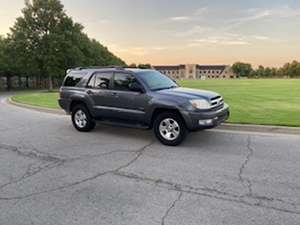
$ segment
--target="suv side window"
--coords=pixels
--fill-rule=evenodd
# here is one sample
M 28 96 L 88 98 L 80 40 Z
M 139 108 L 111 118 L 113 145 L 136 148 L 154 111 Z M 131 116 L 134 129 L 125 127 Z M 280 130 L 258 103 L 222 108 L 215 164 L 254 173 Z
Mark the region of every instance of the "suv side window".
M 133 76 L 129 74 L 123 73 L 115 73 L 114 75 L 113 84 L 114 90 L 127 91 L 131 91 L 130 88 L 129 88 L 132 83 L 138 82 L 136 78 Z
M 82 79 L 87 73 L 81 72 L 70 72 L 67 76 L 64 82 L 63 86 L 68 87 L 75 87 L 79 84 Z
M 112 77 L 112 73 L 108 73 L 107 72 L 103 73 L 98 73 L 94 74 L 92 78 L 90 80 L 88 86 L 89 88 L 102 89 L 109 89 L 110 87 L 110 82 Z

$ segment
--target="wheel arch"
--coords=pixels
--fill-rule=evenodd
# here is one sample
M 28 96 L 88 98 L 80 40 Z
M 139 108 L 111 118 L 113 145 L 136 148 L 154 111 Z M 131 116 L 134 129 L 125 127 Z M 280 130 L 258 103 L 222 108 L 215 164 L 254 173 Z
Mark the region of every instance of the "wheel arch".
M 168 112 L 175 113 L 179 116 L 180 116 L 183 121 L 185 124 L 186 126 L 186 122 L 179 109 L 175 108 L 159 107 L 154 109 L 151 117 L 150 128 L 154 128 L 153 127 L 155 120 L 159 114 L 160 115 L 162 113 Z

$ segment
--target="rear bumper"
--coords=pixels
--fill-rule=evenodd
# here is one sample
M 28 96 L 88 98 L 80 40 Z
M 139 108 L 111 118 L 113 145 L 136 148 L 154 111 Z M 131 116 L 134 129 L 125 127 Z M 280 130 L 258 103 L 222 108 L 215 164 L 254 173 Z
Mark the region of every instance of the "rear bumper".
M 70 101 L 69 101 L 65 99 L 59 99 L 58 102 L 60 107 L 68 114 L 70 114 Z
M 229 106 L 225 103 L 223 108 L 217 111 L 197 112 L 184 111 L 183 113 L 182 113 L 188 129 L 191 130 L 198 130 L 212 128 L 217 126 L 224 122 L 229 118 L 230 114 Z

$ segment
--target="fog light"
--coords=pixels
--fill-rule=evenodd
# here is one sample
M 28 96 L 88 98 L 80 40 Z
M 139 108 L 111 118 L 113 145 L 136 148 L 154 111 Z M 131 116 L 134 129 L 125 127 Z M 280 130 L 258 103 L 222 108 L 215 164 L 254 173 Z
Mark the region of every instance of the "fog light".
M 199 125 L 202 126 L 206 126 L 214 124 L 213 123 L 213 119 L 209 119 L 205 120 L 199 120 Z

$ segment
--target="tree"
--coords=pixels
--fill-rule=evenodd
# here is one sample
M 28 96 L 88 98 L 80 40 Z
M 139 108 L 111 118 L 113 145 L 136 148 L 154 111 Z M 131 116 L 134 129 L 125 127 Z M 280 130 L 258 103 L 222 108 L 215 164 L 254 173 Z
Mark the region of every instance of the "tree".
M 8 91 L 11 90 L 12 86 L 11 81 L 11 77 L 14 75 L 16 75 L 16 73 L 13 69 L 15 64 L 15 60 L 11 50 L 11 44 L 7 38 L 0 37 L 0 76 L 2 76 L 6 77 L 6 88 Z
M 272 73 L 272 69 L 270 67 L 266 67 L 264 73 L 264 77 L 268 78 L 271 77 Z
M 56 57 L 60 50 L 59 47 L 64 35 L 69 30 L 63 31 L 64 22 L 67 17 L 63 10 L 63 5 L 57 0 L 34 0 L 30 1 L 29 0 L 25 1 L 25 8 L 22 10 L 23 16 L 18 18 L 14 26 L 11 30 L 12 31 L 11 38 L 15 42 L 18 47 L 17 52 L 23 51 L 30 55 L 33 63 L 37 65 L 39 72 L 42 76 L 48 77 L 49 81 L 49 90 L 52 90 L 52 75 L 56 73 L 59 68 L 57 64 L 58 59 Z
M 143 69 L 151 69 L 151 67 L 152 69 L 151 64 L 140 64 L 139 63 L 138 68 Z
M 137 68 L 137 65 L 134 63 L 131 64 L 127 67 L 132 68 Z
M 257 77 L 263 77 L 265 72 L 264 73 L 265 69 L 264 66 L 260 65 L 256 71 Z
M 300 75 L 300 63 L 298 61 L 294 60 L 290 65 L 288 69 L 288 75 L 293 78 L 299 77 Z
M 251 74 L 253 70 L 252 67 L 252 65 L 247 63 L 237 62 L 236 63 L 232 65 L 232 69 L 234 73 L 235 73 L 241 77 L 249 77 Z
M 23 66 L 22 72 L 27 75 L 31 74 L 35 76 L 48 78 L 49 90 L 53 89 L 53 77 L 60 77 L 64 76 L 66 69 L 74 67 L 84 66 L 119 65 L 126 65 L 123 61 L 108 51 L 108 49 L 95 40 L 90 40 L 88 36 L 83 33 L 83 26 L 75 22 L 69 17 L 66 14 L 63 6 L 59 0 L 26 0 L 25 7 L 22 11 L 23 15 L 17 19 L 13 27 L 9 36 L 9 40 L 13 43 L 13 52 L 15 53 L 18 64 Z
M 0 75 L 3 75 L 3 73 L 5 69 L 5 61 L 4 57 L 5 55 L 4 53 L 5 43 L 4 39 L 1 35 L 0 37 Z

